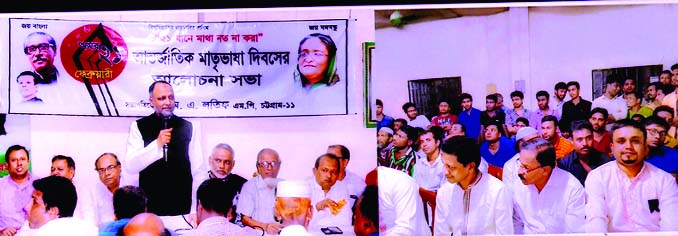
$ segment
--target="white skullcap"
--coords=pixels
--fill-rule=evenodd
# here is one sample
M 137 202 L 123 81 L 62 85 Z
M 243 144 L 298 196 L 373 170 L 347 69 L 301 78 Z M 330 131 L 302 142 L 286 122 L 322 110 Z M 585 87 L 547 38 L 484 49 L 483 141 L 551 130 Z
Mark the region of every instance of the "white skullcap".
M 523 127 L 518 130 L 516 134 L 516 141 L 518 141 L 528 136 L 530 136 L 536 134 L 537 134 L 537 130 L 532 127 L 526 126 L 528 127 Z
M 279 236 L 310 236 L 313 235 L 309 233 L 304 226 L 298 225 L 289 225 L 281 230 Z
M 309 186 L 304 182 L 300 181 L 288 180 L 284 180 L 277 183 L 277 190 L 276 197 L 290 197 L 307 198 L 311 197 Z
M 390 134 L 390 135 L 394 135 L 394 131 L 391 128 L 387 127 L 381 127 L 378 132 L 386 132 Z

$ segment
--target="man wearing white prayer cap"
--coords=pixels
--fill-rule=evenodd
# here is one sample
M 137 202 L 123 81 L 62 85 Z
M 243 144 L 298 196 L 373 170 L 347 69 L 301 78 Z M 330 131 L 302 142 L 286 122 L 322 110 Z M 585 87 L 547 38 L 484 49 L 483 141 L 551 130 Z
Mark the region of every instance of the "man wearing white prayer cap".
M 311 194 L 308 184 L 302 181 L 286 180 L 278 183 L 277 188 L 275 210 L 275 214 L 278 219 L 281 219 L 283 227 L 279 235 L 282 236 L 312 236 L 308 231 L 308 226 L 312 217 L 313 209 L 311 203 Z
M 516 134 L 516 149 L 517 153 L 510 159 L 504 164 L 503 169 L 502 181 L 508 186 L 515 182 L 521 182 L 518 176 L 518 170 L 519 166 L 517 161 L 520 155 L 519 151 L 520 144 L 528 141 L 533 140 L 539 137 L 538 131 L 535 128 L 527 126 L 529 127 L 523 127 L 518 130 Z M 508 190 L 512 190 L 509 187 Z

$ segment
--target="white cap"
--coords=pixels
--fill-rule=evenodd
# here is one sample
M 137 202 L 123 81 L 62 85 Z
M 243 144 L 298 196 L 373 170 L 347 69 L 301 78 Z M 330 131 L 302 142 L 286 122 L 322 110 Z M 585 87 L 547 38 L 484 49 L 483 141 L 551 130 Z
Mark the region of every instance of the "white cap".
M 523 127 L 518 130 L 516 136 L 516 141 L 518 141 L 528 136 L 530 136 L 536 134 L 537 134 L 538 131 L 532 127 L 526 126 L 528 127 Z
M 290 225 L 288 226 L 283 228 L 280 232 L 279 236 L 310 236 L 313 234 L 310 234 L 304 226 L 298 225 Z
M 377 131 L 380 132 L 385 132 L 391 135 L 394 135 L 394 131 L 391 128 L 387 127 L 382 127 Z
M 309 186 L 306 182 L 290 180 L 286 180 L 278 182 L 277 187 L 276 197 L 290 197 L 307 198 L 311 197 Z

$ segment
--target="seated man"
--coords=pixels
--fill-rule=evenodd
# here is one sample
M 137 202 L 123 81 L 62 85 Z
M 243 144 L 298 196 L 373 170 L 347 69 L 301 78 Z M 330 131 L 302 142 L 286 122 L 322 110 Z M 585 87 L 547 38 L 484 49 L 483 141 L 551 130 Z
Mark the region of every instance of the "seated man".
M 115 221 L 114 206 L 113 202 L 114 198 L 114 193 L 121 185 L 122 181 L 121 168 L 121 164 L 116 155 L 112 153 L 104 153 L 95 160 L 95 169 L 98 173 L 100 182 L 96 184 L 87 196 L 81 196 L 82 199 L 89 198 L 88 205 L 81 207 L 75 207 L 85 211 L 84 218 L 100 226 L 104 223 Z
M 281 163 L 280 157 L 276 151 L 268 148 L 264 148 L 258 153 L 256 165 L 258 175 L 244 184 L 241 193 L 238 203 L 238 213 L 242 215 L 242 221 L 244 225 L 252 227 L 258 227 L 264 229 L 267 234 L 276 234 L 282 229 L 282 225 L 274 219 L 275 194 L 276 186 L 280 180 L 277 178 Z
M 678 231 L 678 186 L 673 176 L 644 161 L 648 152 L 645 127 L 634 121 L 625 119 L 615 122 L 612 128 L 612 152 L 616 160 L 607 163 L 591 171 L 586 179 L 585 188 L 587 198 L 586 209 L 586 232 L 633 232 L 656 231 Z
M 51 175 L 64 177 L 72 181 L 75 174 L 75 165 L 74 161 L 71 157 L 62 155 L 56 155 L 51 159 L 52 165 L 50 171 Z
M 340 167 L 338 175 L 337 180 L 345 183 L 349 191 L 350 197 L 349 206 L 353 206 L 354 203 L 361 194 L 365 187 L 365 180 L 361 177 L 354 173 L 346 170 L 347 167 L 350 161 L 350 152 L 348 148 L 339 144 L 334 145 L 329 145 L 327 152 L 335 155 L 340 161 Z
M 377 160 L 379 166 L 386 166 L 388 161 L 390 150 L 393 148 L 392 143 L 394 132 L 391 128 L 387 127 L 382 127 L 377 133 L 377 154 L 378 162 Z
M 236 161 L 234 160 L 235 154 L 233 148 L 229 145 L 221 142 L 214 147 L 211 154 L 208 158 L 208 161 L 210 169 L 207 174 L 209 179 L 218 179 L 226 183 L 226 186 L 235 190 L 235 194 L 233 200 L 232 215 L 235 216 L 231 218 L 233 223 L 240 225 L 242 224 L 242 219 L 236 212 L 237 208 L 236 208 L 243 185 L 248 181 L 241 176 L 234 173 L 231 173 L 235 165 Z
M 21 228 L 18 235 L 34 235 L 38 236 L 45 235 L 76 235 L 89 236 L 96 235 L 98 231 L 97 227 L 87 222 L 72 217 L 77 201 L 77 195 L 75 187 L 72 182 L 65 178 L 60 176 L 50 176 L 33 181 L 33 190 L 31 202 L 26 206 L 26 210 L 28 217 L 28 225 Z
M 417 157 L 416 151 L 412 147 L 416 140 L 418 139 L 419 135 L 417 131 L 414 127 L 408 126 L 405 126 L 396 131 L 395 131 L 393 139 L 393 147 L 388 154 L 387 159 L 386 158 L 388 164 L 386 166 L 403 172 L 407 174 L 412 177 L 414 176 L 414 167 L 416 163 Z
M 647 144 L 649 148 L 649 154 L 646 161 L 667 172 L 672 174 L 678 181 L 678 152 L 674 149 L 666 147 L 664 143 L 669 125 L 663 119 L 653 116 L 651 116 L 643 123 L 647 131 Z
M 146 212 L 146 207 L 147 199 L 144 192 L 138 186 L 128 185 L 116 189 L 113 195 L 113 207 L 116 221 L 105 223 L 100 227 L 99 236 L 116 236 L 119 230 L 123 229 L 131 219 L 138 214 Z
M 474 139 L 463 137 L 455 137 L 442 144 L 442 158 L 445 168 L 446 177 L 449 182 L 444 185 L 438 190 L 436 204 L 434 226 L 434 235 L 452 235 L 513 234 L 514 229 L 511 221 L 513 213 L 510 193 L 501 181 L 489 175 L 479 172 L 480 156 L 479 148 Z
M 503 131 L 503 126 L 495 121 L 491 121 L 485 124 L 484 137 L 485 141 L 480 145 L 480 153 L 483 159 L 484 159 L 489 163 L 488 170 L 489 174 L 496 177 L 501 180 L 503 173 L 502 169 L 505 163 L 517 153 L 513 141 L 509 138 L 502 135 Z
M 556 166 L 555 151 L 551 143 L 543 139 L 539 138 L 521 144 L 519 163 L 519 176 L 522 182 L 514 182 L 508 187 L 512 189 L 514 206 L 514 227 L 516 233 L 535 234 L 548 234 L 579 233 L 584 232 L 585 212 L 584 214 L 585 195 L 583 187 L 574 176 Z
M 311 218 L 314 212 L 311 202 L 311 191 L 307 183 L 300 181 L 280 181 L 278 184 L 278 188 L 276 193 L 275 208 L 275 213 L 276 217 L 281 219 L 283 223 L 283 227 L 279 235 L 282 236 L 311 236 L 308 229 Z
M 340 162 L 338 158 L 332 154 L 328 153 L 320 156 L 316 159 L 313 171 L 314 177 L 307 180 L 311 194 L 311 202 L 315 210 L 309 226 L 312 230 L 331 226 L 344 227 L 351 226 L 351 218 L 352 214 L 350 205 L 348 205 L 349 201 L 349 192 L 346 184 L 342 181 L 337 181 L 337 175 L 339 170 Z
M 542 138 L 547 140 L 552 143 L 556 152 L 556 158 L 559 160 L 569 153 L 574 150 L 574 146 L 570 141 L 558 134 L 558 120 L 553 116 L 546 116 L 542 118 L 541 126 L 542 130 L 541 135 Z M 568 127 L 568 133 L 571 133 L 570 128 L 572 127 Z M 574 121 L 570 121 L 568 125 L 569 126 Z
M 148 236 L 152 235 L 163 236 L 170 236 L 171 232 L 166 228 L 163 222 L 160 217 L 152 213 L 140 213 L 132 218 L 128 223 L 122 230 L 122 235 L 127 236 Z
M 414 179 L 403 172 L 385 167 L 377 167 L 366 175 L 366 184 L 369 186 L 378 186 L 378 199 L 379 230 L 381 235 L 396 236 L 431 236 L 431 231 L 424 218 L 423 207 L 422 200 L 418 193 L 418 187 Z
M 231 209 L 232 205 L 237 189 L 231 188 L 224 182 L 216 178 L 211 178 L 204 181 L 199 187 L 197 191 L 197 227 L 183 235 L 193 235 L 197 236 L 212 235 L 231 235 L 235 236 L 242 235 L 255 235 L 260 234 L 248 227 L 243 228 L 230 222 L 229 218 L 233 217 Z
M 574 145 L 574 150 L 558 161 L 557 165 L 560 168 L 567 171 L 576 177 L 583 186 L 585 184 L 585 180 L 589 172 L 594 169 L 612 160 L 607 154 L 601 153 L 593 147 L 593 127 L 586 121 L 580 121 L 582 120 L 572 122 L 572 138 Z
M 26 219 L 26 216 L 23 208 L 30 202 L 33 189 L 32 183 L 34 179 L 33 175 L 28 172 L 30 159 L 28 150 L 24 147 L 20 145 L 14 145 L 9 147 L 5 153 L 4 158 L 10 175 L 0 178 L 0 209 L 0 235 L 14 235 L 21 227 Z

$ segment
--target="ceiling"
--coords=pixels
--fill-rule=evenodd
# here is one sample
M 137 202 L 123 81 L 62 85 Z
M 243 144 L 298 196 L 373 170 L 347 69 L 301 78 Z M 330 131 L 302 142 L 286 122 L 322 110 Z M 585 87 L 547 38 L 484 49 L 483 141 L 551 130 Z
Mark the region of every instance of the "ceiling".
M 398 10 L 402 16 L 402 20 L 404 24 L 409 24 L 437 20 L 455 18 L 465 16 L 486 16 L 508 11 L 509 7 L 498 7 L 496 8 L 467 8 L 445 9 L 406 9 Z M 396 9 L 391 10 L 379 10 L 375 11 L 375 28 L 378 29 L 390 27 L 394 27 L 390 22 L 390 16 Z

